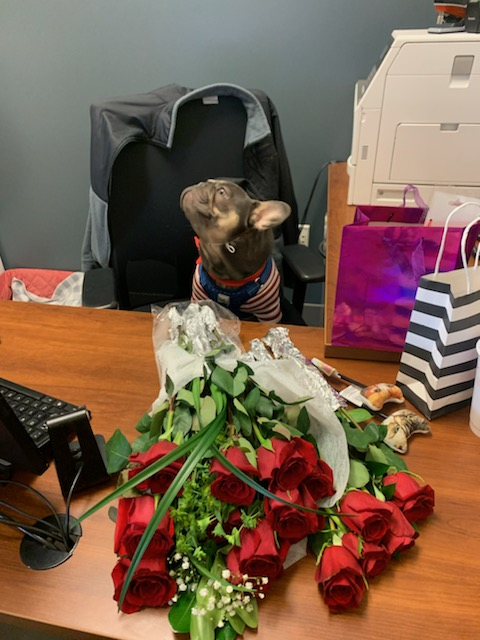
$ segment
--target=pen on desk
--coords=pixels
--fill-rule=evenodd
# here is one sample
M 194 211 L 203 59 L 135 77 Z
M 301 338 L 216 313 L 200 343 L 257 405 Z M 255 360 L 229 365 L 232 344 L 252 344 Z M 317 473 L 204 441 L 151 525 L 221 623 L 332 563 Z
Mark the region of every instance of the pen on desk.
M 361 383 L 349 377 L 339 373 L 337 370 L 326 363 L 322 361 L 317 358 L 312 358 L 311 361 L 314 366 L 322 373 L 328 377 L 332 377 L 342 381 L 346 382 L 362 389 L 368 387 L 363 383 Z M 376 414 L 383 419 L 387 419 L 389 417 L 381 411 L 375 410 Z
M 318 370 L 328 377 L 333 377 L 346 382 L 354 385 L 360 388 L 364 388 L 368 386 L 349 377 L 339 373 L 337 370 L 326 363 L 322 361 L 317 358 L 312 358 L 311 361 Z

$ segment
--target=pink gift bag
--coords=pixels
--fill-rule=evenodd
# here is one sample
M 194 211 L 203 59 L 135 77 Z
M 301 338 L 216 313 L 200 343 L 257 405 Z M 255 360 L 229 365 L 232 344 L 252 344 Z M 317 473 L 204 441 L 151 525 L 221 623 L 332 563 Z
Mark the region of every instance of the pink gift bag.
M 424 226 L 427 206 L 398 207 L 357 206 L 353 223 L 343 228 L 332 330 L 331 345 L 381 351 L 402 352 L 418 285 L 421 277 L 434 271 L 445 227 Z M 449 227 L 445 234 L 445 242 L 438 271 L 451 271 L 461 266 L 461 243 L 464 227 Z M 479 233 L 480 225 L 476 224 L 470 231 L 466 243 L 466 249 L 469 256 Z

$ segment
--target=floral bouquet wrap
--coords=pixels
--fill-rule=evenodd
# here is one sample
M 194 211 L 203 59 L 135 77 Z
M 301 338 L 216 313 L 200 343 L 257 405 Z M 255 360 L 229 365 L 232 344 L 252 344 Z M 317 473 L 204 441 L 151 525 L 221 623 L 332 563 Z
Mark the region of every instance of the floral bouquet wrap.
M 254 341 L 246 353 L 239 339 L 239 320 L 211 301 L 154 308 L 153 342 L 161 385 L 159 396 L 137 425 L 138 437 L 131 444 L 119 430 L 107 443 L 108 471 L 119 474 L 118 488 L 79 519 L 83 519 L 116 497 L 114 549 L 119 559 L 113 569 L 113 596 L 122 612 L 133 613 L 145 607 L 169 607 L 169 621 L 174 632 L 189 633 L 192 640 L 231 640 L 258 624 L 258 605 L 289 565 L 311 551 L 317 560 L 312 576 L 332 613 L 361 605 L 368 582 L 384 570 L 393 558 L 413 545 L 418 535 L 417 522 L 433 513 L 434 491 L 408 471 L 403 460 L 383 442 L 387 431 L 364 408 L 348 411 L 320 373 L 292 344 L 284 327 L 273 327 L 263 339 Z

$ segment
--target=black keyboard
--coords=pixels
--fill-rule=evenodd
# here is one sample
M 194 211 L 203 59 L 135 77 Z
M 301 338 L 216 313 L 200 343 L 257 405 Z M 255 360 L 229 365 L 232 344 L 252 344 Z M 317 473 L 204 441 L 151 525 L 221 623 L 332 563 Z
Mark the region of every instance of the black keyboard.
M 0 393 L 6 401 L 13 411 L 15 415 L 22 424 L 27 432 L 39 448 L 43 447 L 49 440 L 49 436 L 47 428 L 45 424 L 47 420 L 76 411 L 81 407 L 77 406 L 7 380 L 0 378 Z

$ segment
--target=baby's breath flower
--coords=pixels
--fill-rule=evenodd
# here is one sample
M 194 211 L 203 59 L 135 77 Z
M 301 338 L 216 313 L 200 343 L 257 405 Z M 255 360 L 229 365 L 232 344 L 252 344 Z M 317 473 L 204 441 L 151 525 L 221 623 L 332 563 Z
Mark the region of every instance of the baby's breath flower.
M 230 584 L 229 586 L 227 586 L 225 590 L 227 594 L 231 594 L 233 592 L 233 588 Z
M 208 594 L 208 589 L 204 587 L 205 588 L 200 589 L 199 593 L 201 597 L 206 597 Z
M 222 572 L 222 578 L 225 578 L 223 579 L 228 580 L 230 578 L 231 574 L 230 570 L 228 569 L 224 569 Z

